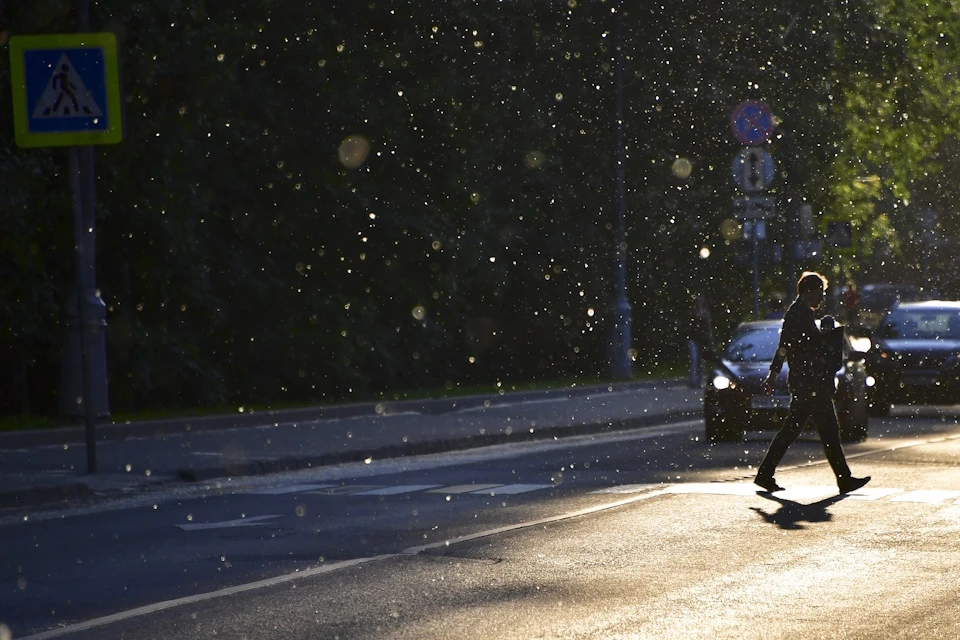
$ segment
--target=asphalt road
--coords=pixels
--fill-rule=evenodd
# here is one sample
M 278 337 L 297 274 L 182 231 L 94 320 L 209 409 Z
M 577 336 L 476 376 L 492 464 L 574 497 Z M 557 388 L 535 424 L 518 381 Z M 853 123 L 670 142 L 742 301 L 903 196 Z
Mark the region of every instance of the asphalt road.
M 698 419 L 616 434 L 492 447 L 479 450 L 252 478 L 223 491 L 172 491 L 88 508 L 0 520 L 3 595 L 0 616 L 15 637 L 144 638 L 277 638 L 620 637 L 683 638 L 813 637 L 926 638 L 959 636 L 960 538 L 960 427 L 927 411 L 927 416 L 901 415 L 872 423 L 869 442 L 845 447 L 854 472 L 875 478 L 863 492 L 839 499 L 816 439 L 806 437 L 791 450 L 777 478 L 789 491 L 771 496 L 758 495 L 749 480 L 767 445 L 767 435 L 739 444 L 707 445 Z

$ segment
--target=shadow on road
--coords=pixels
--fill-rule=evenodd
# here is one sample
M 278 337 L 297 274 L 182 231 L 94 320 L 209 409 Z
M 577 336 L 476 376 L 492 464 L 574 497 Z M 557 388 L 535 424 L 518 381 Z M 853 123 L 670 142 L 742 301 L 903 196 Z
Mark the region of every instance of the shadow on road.
M 830 506 L 844 499 L 845 495 L 840 494 L 809 504 L 804 504 L 781 498 L 769 493 L 757 493 L 762 497 L 779 504 L 777 511 L 769 512 L 757 507 L 751 507 L 751 510 L 757 513 L 767 522 L 786 530 L 800 530 L 805 528 L 804 523 L 818 523 L 832 521 L 833 515 L 827 510 Z

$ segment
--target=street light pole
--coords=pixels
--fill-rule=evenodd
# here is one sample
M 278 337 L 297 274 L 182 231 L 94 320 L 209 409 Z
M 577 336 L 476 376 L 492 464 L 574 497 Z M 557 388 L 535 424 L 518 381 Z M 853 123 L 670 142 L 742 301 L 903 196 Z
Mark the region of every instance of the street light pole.
M 631 309 L 627 296 L 626 271 L 626 258 L 627 248 L 625 234 L 626 225 L 625 202 L 625 182 L 624 169 L 625 159 L 623 131 L 622 29 L 621 10 L 621 0 L 614 0 L 613 13 L 613 54 L 615 104 L 614 127 L 615 193 L 615 206 L 616 220 L 615 229 L 614 292 L 611 300 L 609 337 L 608 344 L 608 359 L 611 376 L 616 379 L 624 379 L 632 377 L 632 369 L 629 351 L 632 340 L 631 319 Z

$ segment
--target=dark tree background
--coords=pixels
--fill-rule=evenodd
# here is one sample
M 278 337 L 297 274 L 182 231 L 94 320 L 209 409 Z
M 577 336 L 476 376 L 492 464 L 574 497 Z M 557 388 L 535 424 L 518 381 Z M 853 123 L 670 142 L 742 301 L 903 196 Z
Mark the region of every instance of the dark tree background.
M 126 131 L 122 144 L 97 149 L 97 279 L 108 308 L 108 362 L 113 411 L 212 405 L 302 403 L 515 381 L 605 377 L 614 252 L 614 4 L 611 0 L 285 1 L 108 0 L 93 5 L 93 28 L 118 34 Z M 903 201 L 902 188 L 923 187 L 931 206 L 941 207 L 950 194 L 931 176 L 922 153 L 906 165 L 892 162 L 897 136 L 859 147 L 867 119 L 848 91 L 916 66 L 915 23 L 930 15 L 890 16 L 897 3 L 865 0 L 624 2 L 622 8 L 629 290 L 638 371 L 682 362 L 693 295 L 707 294 L 720 336 L 752 313 L 752 278 L 739 237 L 719 232 L 731 213 L 730 162 L 741 146 L 730 135 L 729 115 L 742 99 L 766 99 L 781 121 L 770 148 L 779 168 L 773 191 L 783 215 L 771 223 L 771 237 L 788 252 L 793 212 L 802 200 L 819 211 L 851 216 L 876 243 L 895 225 L 877 206 Z M 64 332 L 64 303 L 73 281 L 73 244 L 65 149 L 16 149 L 8 109 L 0 117 L 0 412 L 50 414 L 55 409 Z M 66 0 L 0 4 L 0 45 L 12 34 L 74 32 L 74 5 Z M 763 294 L 787 289 L 799 268 L 816 267 L 834 274 L 873 268 L 867 251 L 853 264 L 848 257 L 763 263 Z M 883 192 L 851 193 L 843 170 L 877 152 L 867 170 L 882 172 Z M 945 126 L 928 155 L 944 166 L 957 166 L 955 141 Z M 9 58 L 5 45 L 0 63 L 0 104 L 10 105 Z M 930 91 L 953 92 L 949 78 Z

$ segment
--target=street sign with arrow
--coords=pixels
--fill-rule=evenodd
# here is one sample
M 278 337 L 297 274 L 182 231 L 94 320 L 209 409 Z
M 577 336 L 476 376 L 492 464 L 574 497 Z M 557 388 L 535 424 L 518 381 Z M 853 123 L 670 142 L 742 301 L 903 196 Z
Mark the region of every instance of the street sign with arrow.
M 734 159 L 731 167 L 733 180 L 742 191 L 749 194 L 764 192 L 774 179 L 775 171 L 774 162 L 770 154 L 764 149 L 756 147 L 746 147 Z

